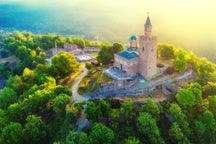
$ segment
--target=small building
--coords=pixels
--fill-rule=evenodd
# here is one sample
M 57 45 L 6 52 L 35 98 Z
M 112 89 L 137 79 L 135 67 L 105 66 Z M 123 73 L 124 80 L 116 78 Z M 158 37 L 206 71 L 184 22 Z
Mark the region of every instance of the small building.
M 84 53 L 83 49 L 79 48 L 78 47 L 77 45 L 73 44 L 65 44 L 63 50 L 64 51 L 65 51 L 72 54 L 76 55 L 80 55 L 84 54 Z
M 139 56 L 135 53 L 130 53 L 126 51 L 125 51 L 115 54 L 114 59 L 114 66 L 120 68 L 122 70 L 126 71 L 128 75 L 131 75 L 132 76 L 137 74 L 138 66 L 138 60 Z

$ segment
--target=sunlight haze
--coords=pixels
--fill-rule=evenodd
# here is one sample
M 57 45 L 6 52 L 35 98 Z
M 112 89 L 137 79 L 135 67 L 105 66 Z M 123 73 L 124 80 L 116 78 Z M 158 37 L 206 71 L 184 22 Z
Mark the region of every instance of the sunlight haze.
M 192 50 L 199 55 L 209 57 L 209 59 L 216 61 L 216 54 L 211 52 L 216 50 L 216 19 L 215 17 L 216 11 L 215 7 L 216 1 L 212 0 L 199 1 L 197 0 L 134 0 L 58 0 L 30 0 L 26 1 L 22 0 L 13 0 L 8 2 L 8 0 L 1 0 L 0 5 L 9 4 L 24 5 L 35 10 L 43 8 L 44 12 L 43 19 L 47 20 L 50 16 L 46 15 L 46 10 L 53 19 L 46 22 L 53 26 L 58 22 L 62 22 L 62 24 L 69 29 L 78 29 L 79 35 L 84 35 L 87 39 L 89 35 L 96 37 L 100 40 L 111 41 L 119 41 L 127 43 L 129 36 L 135 34 L 137 37 L 143 33 L 143 25 L 146 19 L 147 13 L 148 11 L 153 27 L 153 34 L 158 36 L 158 42 L 166 42 L 175 44 L 178 47 L 182 47 L 186 49 Z M 77 33 L 71 33 L 71 35 L 77 35 Z M 34 29 L 33 24 L 31 29 Z M 55 34 L 55 29 L 52 30 Z M 38 32 L 43 32 L 42 30 Z

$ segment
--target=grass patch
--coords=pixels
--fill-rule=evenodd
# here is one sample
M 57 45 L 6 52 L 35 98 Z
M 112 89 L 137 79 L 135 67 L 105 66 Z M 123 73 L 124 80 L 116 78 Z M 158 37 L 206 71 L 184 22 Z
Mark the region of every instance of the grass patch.
M 93 67 L 93 68 L 89 70 L 88 74 L 83 79 L 80 83 L 78 89 L 78 93 L 81 95 L 88 95 L 88 93 L 93 91 L 98 87 L 100 83 L 99 83 L 98 79 L 100 76 L 102 72 L 102 71 L 101 67 Z
M 91 56 L 91 57 L 95 58 L 99 55 L 98 54 L 97 52 L 92 52 L 94 53 L 88 53 L 87 55 Z
M 101 66 L 97 66 L 99 67 L 93 67 L 93 68 L 89 70 L 88 74 L 83 79 L 80 83 L 78 89 L 78 93 L 81 95 L 87 95 L 91 92 L 96 91 L 100 84 L 103 84 L 108 82 L 113 80 L 112 79 L 105 75 L 103 71 L 102 70 Z
M 66 78 L 64 80 L 62 83 L 62 85 L 67 86 L 70 88 L 71 88 L 73 84 L 77 81 L 79 77 L 83 72 L 84 71 L 80 68 L 78 71 L 72 74 Z
M 100 79 L 100 83 L 103 84 L 104 84 L 113 80 L 113 79 L 108 76 L 103 72 Z

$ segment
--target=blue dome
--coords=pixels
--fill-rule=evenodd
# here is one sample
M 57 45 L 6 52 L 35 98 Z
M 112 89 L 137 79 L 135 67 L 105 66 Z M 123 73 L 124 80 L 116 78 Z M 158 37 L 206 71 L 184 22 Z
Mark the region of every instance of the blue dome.
M 130 42 L 131 41 L 137 40 L 136 36 L 132 35 L 130 38 Z

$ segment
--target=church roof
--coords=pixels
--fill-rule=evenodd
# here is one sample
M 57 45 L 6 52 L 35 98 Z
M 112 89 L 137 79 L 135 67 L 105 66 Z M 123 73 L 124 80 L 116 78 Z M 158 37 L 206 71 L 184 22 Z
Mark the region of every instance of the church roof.
M 149 16 L 148 16 L 146 21 L 145 26 L 151 26 L 151 22 Z
M 115 54 L 126 59 L 131 59 L 138 58 L 138 55 L 134 53 L 129 53 L 126 51 L 122 52 Z
M 130 42 L 131 41 L 137 40 L 136 36 L 132 35 L 130 38 Z

